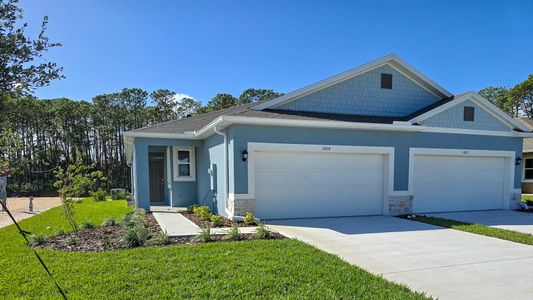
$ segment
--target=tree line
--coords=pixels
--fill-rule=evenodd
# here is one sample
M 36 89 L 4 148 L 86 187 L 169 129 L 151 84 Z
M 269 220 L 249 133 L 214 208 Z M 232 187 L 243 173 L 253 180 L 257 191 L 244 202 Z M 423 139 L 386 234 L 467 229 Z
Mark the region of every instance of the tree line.
M 150 125 L 257 101 L 274 98 L 282 94 L 266 89 L 247 89 L 238 97 L 228 94 L 218 94 L 204 106 L 199 102 L 190 98 L 179 98 L 177 93 L 166 89 L 160 89 L 150 93 L 138 88 L 126 88 L 119 92 L 100 95 L 93 97 L 92 102 L 71 100 L 66 98 L 39 100 L 32 97 L 8 97 L 4 99 L 1 119 L 2 131 L 0 138 L 0 159 L 10 163 L 10 172 L 8 190 L 9 194 L 20 193 L 31 193 L 53 191 L 54 171 L 79 161 L 86 165 L 94 164 L 109 179 L 110 187 L 130 188 L 130 171 L 126 163 L 123 139 L 123 132 Z

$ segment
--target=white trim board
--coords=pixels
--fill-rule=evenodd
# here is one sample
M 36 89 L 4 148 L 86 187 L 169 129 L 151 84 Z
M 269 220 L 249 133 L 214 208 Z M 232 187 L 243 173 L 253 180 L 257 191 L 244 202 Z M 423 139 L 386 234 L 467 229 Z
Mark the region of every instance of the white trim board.
M 374 69 L 383 65 L 388 64 L 392 66 L 410 79 L 430 92 L 440 98 L 452 97 L 451 93 L 417 70 L 395 54 L 389 54 L 389 55 L 365 64 L 355 68 L 302 88 L 255 106 L 251 109 L 260 110 L 277 106 L 294 100 L 349 79 Z
M 265 143 L 248 142 L 247 148 L 248 154 L 247 166 L 248 178 L 248 193 L 244 195 L 255 196 L 255 168 L 256 152 L 287 152 L 310 153 L 324 153 L 367 154 L 380 154 L 384 156 L 384 186 L 382 204 L 383 215 L 388 215 L 388 199 L 390 194 L 393 194 L 394 176 L 394 147 L 351 146 L 337 145 L 300 144 Z M 254 199 L 254 197 L 247 199 Z
M 500 157 L 505 159 L 505 167 L 507 174 L 504 181 L 503 206 L 507 210 L 510 206 L 510 201 L 509 197 L 510 193 L 514 191 L 515 167 L 515 151 L 482 150 L 460 149 L 419 148 L 409 148 L 408 193 L 414 196 L 413 192 L 414 168 L 415 157 L 416 155 L 425 156 L 447 156 L 470 157 Z

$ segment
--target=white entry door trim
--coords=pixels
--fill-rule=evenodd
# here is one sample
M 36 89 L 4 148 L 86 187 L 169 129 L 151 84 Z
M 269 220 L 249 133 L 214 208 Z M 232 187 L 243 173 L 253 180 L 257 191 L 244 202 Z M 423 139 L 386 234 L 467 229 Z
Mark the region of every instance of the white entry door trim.
M 502 201 L 504 209 L 509 209 L 510 205 L 510 194 L 514 191 L 515 165 L 515 151 L 482 150 L 460 149 L 449 149 L 427 148 L 409 148 L 409 166 L 408 189 L 409 194 L 413 195 L 414 177 L 415 156 L 419 155 L 424 156 L 446 156 L 469 157 L 496 157 L 504 159 L 504 171 L 505 173 L 503 185 L 503 197 Z
M 255 199 L 255 176 L 256 152 L 288 152 L 311 153 L 333 153 L 356 154 L 380 154 L 384 156 L 384 187 L 382 205 L 384 215 L 388 214 L 388 201 L 389 195 L 393 193 L 394 175 L 394 147 L 351 146 L 335 145 L 323 144 L 325 145 L 309 144 L 294 144 L 272 143 L 266 143 L 248 142 L 248 194 L 245 196 L 249 199 Z

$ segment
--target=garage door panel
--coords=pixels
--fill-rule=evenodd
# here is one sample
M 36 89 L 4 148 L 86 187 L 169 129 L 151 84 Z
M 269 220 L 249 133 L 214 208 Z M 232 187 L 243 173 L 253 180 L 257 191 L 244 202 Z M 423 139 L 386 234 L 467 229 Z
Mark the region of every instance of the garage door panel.
M 255 189 L 256 205 L 256 216 L 265 219 L 365 215 L 374 215 L 382 213 L 383 186 L 383 155 L 300 153 L 276 153 L 260 152 L 256 153 L 255 172 L 256 185 Z
M 468 210 L 501 209 L 503 205 L 503 191 L 505 163 L 504 158 L 498 157 L 471 157 L 451 156 L 415 155 L 413 173 L 413 210 L 418 213 L 425 212 L 457 211 Z

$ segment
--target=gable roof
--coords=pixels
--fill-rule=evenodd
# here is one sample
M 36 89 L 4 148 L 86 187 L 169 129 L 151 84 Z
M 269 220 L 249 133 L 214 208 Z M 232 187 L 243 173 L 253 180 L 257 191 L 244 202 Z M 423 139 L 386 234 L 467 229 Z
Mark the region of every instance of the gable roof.
M 289 93 L 277 98 L 265 102 L 255 106 L 251 109 L 260 110 L 271 108 L 275 108 L 281 105 L 298 99 L 302 97 L 339 83 L 350 79 L 379 67 L 387 64 L 391 66 L 407 77 L 411 79 L 425 89 L 439 98 L 449 98 L 453 96 L 451 93 L 417 70 L 395 54 L 389 54 L 389 55 L 347 71 L 326 79 Z
M 416 124 L 453 107 L 467 100 L 471 100 L 512 129 L 518 129 L 525 132 L 531 132 L 530 128 L 503 112 L 489 101 L 475 92 L 467 92 L 451 98 L 449 101 L 441 101 L 440 105 L 423 113 L 416 115 L 409 119 L 409 122 Z

